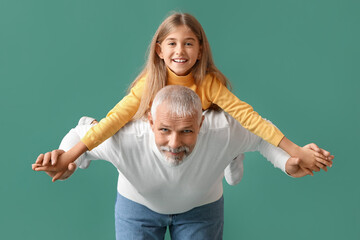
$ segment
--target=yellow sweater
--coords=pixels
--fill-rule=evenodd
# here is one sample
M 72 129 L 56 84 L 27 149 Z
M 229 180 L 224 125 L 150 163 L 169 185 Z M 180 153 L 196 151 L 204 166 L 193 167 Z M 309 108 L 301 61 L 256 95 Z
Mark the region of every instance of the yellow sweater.
M 279 129 L 265 120 L 248 104 L 240 100 L 225 87 L 220 81 L 210 74 L 206 75 L 202 85 L 196 86 L 192 74 L 185 76 L 179 76 L 168 70 L 168 80 L 167 85 L 180 85 L 188 87 L 197 93 L 201 100 L 203 110 L 208 109 L 212 103 L 216 104 L 233 117 L 244 127 L 273 145 L 277 147 L 284 136 Z M 85 144 L 90 151 L 113 135 L 128 122 L 130 121 L 137 111 L 140 104 L 142 94 L 145 84 L 145 78 L 143 78 L 131 89 L 130 93 L 126 96 L 108 113 L 106 118 L 102 119 L 99 123 L 91 128 L 81 140 Z

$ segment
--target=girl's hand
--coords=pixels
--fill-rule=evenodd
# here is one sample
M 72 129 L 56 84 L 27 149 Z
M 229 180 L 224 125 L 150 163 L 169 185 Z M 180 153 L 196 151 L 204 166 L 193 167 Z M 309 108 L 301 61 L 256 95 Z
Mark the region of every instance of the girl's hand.
M 53 152 L 48 152 L 44 154 L 40 154 L 37 159 L 35 163 L 35 164 L 39 164 L 43 166 L 56 165 L 58 158 L 61 154 L 65 153 L 65 151 L 58 149 L 56 150 L 51 151 Z
M 321 163 L 317 165 L 317 171 L 320 171 L 320 168 L 325 170 L 323 171 L 327 171 L 327 166 L 331 167 L 332 165 L 332 161 L 335 157 L 332 155 L 327 151 L 318 147 L 316 144 L 312 143 L 303 147 L 304 151 L 312 152 L 312 156 L 316 159 L 320 161 Z M 294 157 L 291 157 L 286 163 L 285 169 L 288 174 L 296 178 L 301 177 L 308 175 L 314 175 L 312 171 L 308 168 L 304 167 L 306 164 L 302 159 Z M 326 160 L 323 159 L 325 158 Z
M 301 148 L 300 149 L 299 157 L 301 161 L 300 161 L 299 165 L 304 168 L 308 168 L 309 170 L 318 172 L 321 168 L 322 169 L 327 172 L 327 167 L 332 167 L 334 156 L 330 154 L 330 152 L 320 148 L 315 144 L 311 143 Z

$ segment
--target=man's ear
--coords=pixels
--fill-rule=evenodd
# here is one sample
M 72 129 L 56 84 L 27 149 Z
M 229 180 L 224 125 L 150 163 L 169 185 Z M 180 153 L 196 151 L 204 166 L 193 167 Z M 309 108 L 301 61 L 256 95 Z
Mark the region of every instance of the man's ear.
M 158 56 L 162 59 L 164 59 L 163 54 L 162 52 L 160 43 L 156 43 L 156 45 L 155 49 Z
M 154 131 L 154 124 L 151 112 L 150 110 L 148 113 L 148 120 L 152 130 Z
M 204 114 L 203 116 L 202 114 L 202 118 L 200 123 L 200 127 L 199 127 L 200 129 L 205 118 Z

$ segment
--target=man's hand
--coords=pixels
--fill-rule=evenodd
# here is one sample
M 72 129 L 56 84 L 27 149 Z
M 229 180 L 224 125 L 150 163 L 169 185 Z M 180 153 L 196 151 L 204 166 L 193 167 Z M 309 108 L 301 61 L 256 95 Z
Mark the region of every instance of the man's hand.
M 313 172 L 309 169 L 303 166 L 307 166 L 302 158 L 291 157 L 286 163 L 285 169 L 288 174 L 296 178 L 301 177 L 308 175 L 313 175 Z M 312 143 L 305 146 L 301 148 L 303 149 L 309 153 L 316 159 L 320 162 L 324 160 L 325 157 L 326 159 L 326 166 L 319 167 L 318 168 L 318 169 L 313 171 L 319 171 L 321 167 L 325 171 L 327 171 L 327 166 L 332 166 L 333 162 L 334 156 L 332 155 L 327 151 L 318 147 L 316 144 Z
M 313 175 L 312 171 L 308 170 L 310 169 L 301 168 L 299 164 L 301 159 L 292 157 L 288 159 L 285 166 L 286 172 L 293 177 L 297 178 L 306 176 L 307 175 Z
M 32 164 L 32 169 L 35 171 L 45 171 L 51 178 L 52 176 L 52 181 L 54 182 L 59 179 L 63 180 L 66 179 L 72 175 L 76 169 L 76 164 L 66 159 L 66 155 L 64 151 L 62 150 L 54 150 L 54 151 L 39 155 L 35 163 L 36 164 Z M 49 165 L 50 162 L 57 164 L 55 165 Z

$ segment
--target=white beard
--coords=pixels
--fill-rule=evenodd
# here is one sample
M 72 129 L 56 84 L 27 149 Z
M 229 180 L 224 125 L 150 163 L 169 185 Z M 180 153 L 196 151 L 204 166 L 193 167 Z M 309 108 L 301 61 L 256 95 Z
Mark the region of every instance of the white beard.
M 165 158 L 171 166 L 176 166 L 180 165 L 183 161 L 189 154 L 190 151 L 188 147 L 184 146 L 174 149 L 167 146 L 160 146 L 160 151 Z M 163 152 L 166 151 L 174 153 L 184 152 L 184 156 L 183 157 L 177 156 L 168 156 Z

